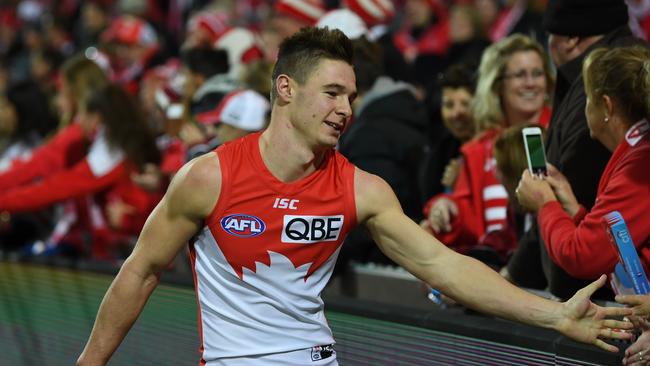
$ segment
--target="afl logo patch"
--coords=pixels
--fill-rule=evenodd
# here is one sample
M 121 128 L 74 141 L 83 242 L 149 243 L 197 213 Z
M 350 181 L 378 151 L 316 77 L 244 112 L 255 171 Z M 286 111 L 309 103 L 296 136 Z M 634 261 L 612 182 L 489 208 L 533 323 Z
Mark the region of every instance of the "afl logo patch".
M 266 225 L 260 218 L 251 215 L 243 214 L 234 214 L 223 217 L 220 222 L 222 227 L 228 234 L 244 238 L 258 236 L 264 232 Z

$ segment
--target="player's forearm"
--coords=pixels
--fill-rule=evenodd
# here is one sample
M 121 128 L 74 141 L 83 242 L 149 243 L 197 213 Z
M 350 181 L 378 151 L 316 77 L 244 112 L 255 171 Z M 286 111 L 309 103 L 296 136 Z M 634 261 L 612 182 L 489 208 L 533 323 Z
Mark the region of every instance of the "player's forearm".
M 78 366 L 105 365 L 110 357 L 118 347 L 129 330 L 138 317 L 148 298 L 158 283 L 158 277 L 155 273 L 144 274 L 133 268 L 133 264 L 127 260 L 106 294 L 100 306 L 96 320 L 88 342 L 77 363 Z
M 446 261 L 435 272 L 437 278 L 432 278 L 433 286 L 462 304 L 473 309 L 503 318 L 517 321 L 528 324 L 557 330 L 563 317 L 563 304 L 541 298 L 517 287 L 505 280 L 497 273 L 475 259 L 454 253 L 444 260 Z

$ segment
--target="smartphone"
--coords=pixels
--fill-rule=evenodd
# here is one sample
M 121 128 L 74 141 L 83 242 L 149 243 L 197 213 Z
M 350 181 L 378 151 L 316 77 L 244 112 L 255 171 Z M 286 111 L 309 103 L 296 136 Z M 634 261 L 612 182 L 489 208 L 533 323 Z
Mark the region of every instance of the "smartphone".
M 529 171 L 534 175 L 539 176 L 543 176 L 547 175 L 546 160 L 543 137 L 541 129 L 538 127 L 527 127 L 522 130 L 523 139 L 527 158 Z

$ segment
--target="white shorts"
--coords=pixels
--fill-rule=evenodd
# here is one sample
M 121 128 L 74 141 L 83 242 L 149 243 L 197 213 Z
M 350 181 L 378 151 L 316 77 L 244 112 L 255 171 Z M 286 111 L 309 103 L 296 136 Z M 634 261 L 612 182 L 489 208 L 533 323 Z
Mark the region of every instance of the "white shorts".
M 336 353 L 332 345 L 327 345 L 323 346 L 318 346 L 294 351 L 245 357 L 225 358 L 207 362 L 205 366 L 248 366 L 252 365 L 259 366 L 339 366 L 336 357 Z

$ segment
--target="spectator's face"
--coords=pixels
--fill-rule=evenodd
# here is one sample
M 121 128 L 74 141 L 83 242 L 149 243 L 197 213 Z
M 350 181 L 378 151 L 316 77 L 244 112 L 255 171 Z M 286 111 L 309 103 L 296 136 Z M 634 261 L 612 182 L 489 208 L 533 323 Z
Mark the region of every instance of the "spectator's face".
M 532 51 L 522 51 L 512 54 L 507 62 L 505 72 L 503 76 L 502 93 L 502 100 L 503 106 L 506 116 L 511 115 L 527 115 L 541 111 L 543 107 L 545 98 L 547 83 L 543 60 L 537 52 Z M 525 121 L 506 121 L 511 124 Z
M 116 67 L 119 69 L 128 67 L 134 64 L 141 63 L 145 61 L 145 56 L 149 50 L 147 48 L 139 45 L 129 45 L 121 43 L 116 43 L 115 48 L 115 57 Z
M 200 74 L 196 74 L 191 71 L 188 67 L 183 67 L 183 71 L 184 75 L 186 81 L 183 87 L 183 92 L 184 96 L 188 97 L 192 97 L 203 83 L 204 79 Z
M 457 7 L 452 10 L 450 16 L 450 37 L 452 42 L 463 42 L 472 39 L 476 33 L 469 12 Z
M 406 18 L 411 25 L 416 27 L 425 26 L 430 20 L 432 16 L 432 10 L 430 6 L 426 0 L 408 0 L 405 4 L 405 14 Z
M 188 49 L 196 47 L 212 47 L 214 41 L 210 33 L 202 27 L 198 27 L 198 28 L 188 33 L 185 40 L 183 44 L 183 48 Z
M 17 118 L 16 111 L 13 105 L 4 97 L 0 97 L 0 138 L 6 138 L 12 136 L 17 126 Z
M 572 60 L 573 56 L 571 54 L 570 49 L 571 51 L 569 40 L 570 42 L 570 37 L 561 35 L 550 34 L 548 40 L 548 46 L 549 52 L 551 59 L 556 67 L 559 67 Z
M 305 82 L 301 85 L 293 79 L 289 79 L 291 93 L 289 103 L 289 118 L 297 133 L 301 135 L 310 146 L 317 146 L 334 147 L 350 118 L 352 113 L 351 104 L 356 96 L 356 80 L 352 66 L 342 61 L 323 59 L 313 69 Z
M 71 118 L 75 112 L 75 104 L 76 102 L 72 92 L 68 84 L 65 80 L 65 78 L 62 79 L 61 87 L 57 94 L 55 98 L 55 103 L 57 110 L 59 114 L 62 118 Z
M 281 40 L 289 37 L 298 32 L 300 29 L 309 25 L 297 19 L 290 17 L 282 15 L 277 15 L 270 20 L 270 26 L 271 30 L 277 34 Z
M 604 130 L 604 120 L 606 116 L 604 105 L 604 103 L 595 103 L 593 95 L 590 97 L 588 92 L 587 101 L 585 107 L 585 113 L 591 137 L 600 140 L 601 136 L 603 136 Z
M 486 29 L 489 29 L 496 19 L 499 12 L 499 7 L 496 0 L 475 0 L 474 3 L 475 8 L 479 11 L 479 14 L 484 25 Z
M 107 18 L 106 14 L 100 7 L 95 4 L 91 2 L 83 3 L 82 12 L 82 21 L 86 32 L 98 32 L 106 28 L 107 24 Z
M 469 140 L 474 135 L 474 124 L 470 112 L 470 106 L 473 96 L 466 88 L 450 88 L 446 87 L 442 89 L 441 112 L 443 122 L 454 137 L 462 142 Z
M 101 118 L 99 113 L 93 112 L 87 112 L 82 110 L 77 120 L 84 133 L 85 137 L 92 138 L 95 134 L 97 128 L 101 122 Z

